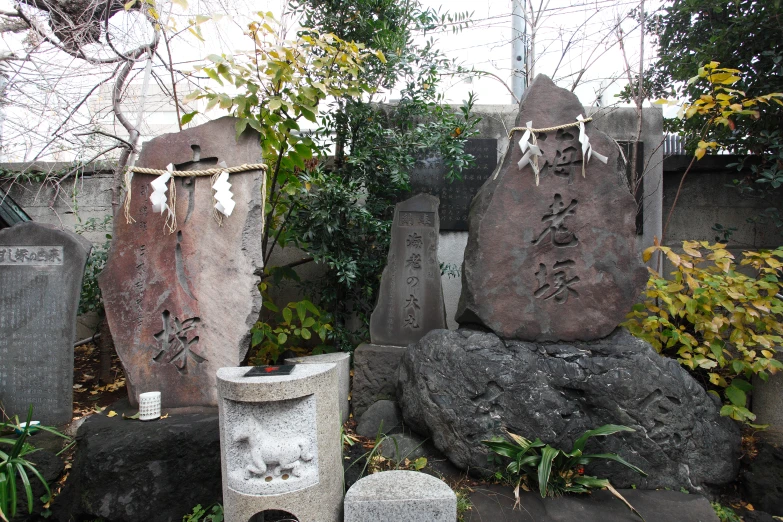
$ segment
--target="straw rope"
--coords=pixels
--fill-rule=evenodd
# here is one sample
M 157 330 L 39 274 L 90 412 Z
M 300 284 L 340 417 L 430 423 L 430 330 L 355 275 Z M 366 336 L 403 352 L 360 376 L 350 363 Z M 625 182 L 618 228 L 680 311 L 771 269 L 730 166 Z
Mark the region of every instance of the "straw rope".
M 229 167 L 218 167 L 202 170 L 180 171 L 173 171 L 134 166 L 127 166 L 124 178 L 126 190 L 124 206 L 124 212 L 128 225 L 136 221 L 130 214 L 131 196 L 131 178 L 134 173 L 146 174 L 159 176 L 168 173 L 172 174 L 169 186 L 169 206 L 171 210 L 164 225 L 170 235 L 177 229 L 176 215 L 174 211 L 176 203 L 176 187 L 174 181 L 174 177 L 194 177 L 211 176 L 211 186 L 215 183 L 219 174 L 226 170 L 229 174 L 255 170 L 267 170 L 267 165 L 262 163 L 255 163 Z M 218 215 L 217 211 L 213 207 L 213 216 L 219 226 L 222 226 L 222 215 Z M 266 182 L 266 176 L 263 178 L 263 190 L 265 194 Z M 265 209 L 266 197 L 264 193 L 263 211 Z
M 532 133 L 544 133 L 563 129 L 573 127 L 578 127 L 582 123 L 586 123 L 592 121 L 592 117 L 581 120 L 581 122 L 577 121 L 575 122 L 552 127 L 542 128 L 538 129 L 525 127 L 516 127 L 512 128 L 509 132 L 509 139 L 512 139 L 514 132 L 519 131 L 528 131 L 528 130 Z
M 267 165 L 262 163 L 246 164 L 227 168 L 219 167 L 203 170 L 179 171 L 172 171 L 170 175 L 178 177 L 190 177 L 211 176 L 226 171 L 233 173 L 242 172 L 252 170 L 267 170 Z M 168 170 L 147 168 L 134 166 L 135 167 L 128 167 L 128 171 L 136 173 L 156 175 L 162 175 L 168 172 Z
M 527 127 L 514 127 L 509 132 L 509 140 L 513 139 L 514 132 L 519 131 L 530 131 L 533 145 L 537 145 L 536 133 L 545 133 L 568 128 L 577 127 L 581 124 L 592 121 L 592 116 L 583 120 L 551 127 L 541 128 L 539 129 Z M 536 187 L 539 185 L 538 156 L 533 156 L 532 160 L 535 164 L 534 169 Z M 582 176 L 585 177 L 585 160 L 582 163 Z M 499 172 L 499 171 L 495 174 L 495 180 Z

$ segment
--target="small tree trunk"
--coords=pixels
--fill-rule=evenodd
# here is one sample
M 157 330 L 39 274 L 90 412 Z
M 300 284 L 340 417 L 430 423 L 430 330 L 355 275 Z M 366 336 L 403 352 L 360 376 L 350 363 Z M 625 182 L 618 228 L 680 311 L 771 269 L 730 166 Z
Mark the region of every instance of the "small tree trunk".
M 99 381 L 104 384 L 114 383 L 115 377 L 112 371 L 112 360 L 115 349 L 108 322 L 104 313 L 98 326 L 100 335 L 98 342 L 100 360 Z

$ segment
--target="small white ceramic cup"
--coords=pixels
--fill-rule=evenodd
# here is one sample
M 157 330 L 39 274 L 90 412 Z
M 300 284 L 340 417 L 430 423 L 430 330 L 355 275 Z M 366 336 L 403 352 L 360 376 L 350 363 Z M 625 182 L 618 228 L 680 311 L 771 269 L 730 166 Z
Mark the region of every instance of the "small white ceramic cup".
M 161 392 L 157 391 L 142 393 L 139 396 L 139 420 L 144 421 L 152 420 L 160 418 L 161 414 Z

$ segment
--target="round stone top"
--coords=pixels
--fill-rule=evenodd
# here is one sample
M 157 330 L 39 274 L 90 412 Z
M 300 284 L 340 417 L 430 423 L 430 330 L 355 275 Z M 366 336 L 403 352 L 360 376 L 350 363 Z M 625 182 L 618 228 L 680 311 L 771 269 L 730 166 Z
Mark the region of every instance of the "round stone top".
M 244 367 L 226 367 L 218 369 L 217 374 L 218 379 L 229 382 L 245 384 L 252 383 L 278 383 L 309 378 L 328 371 L 335 366 L 333 363 L 328 364 L 297 364 L 289 375 L 262 375 L 245 377 L 246 373 L 251 370 L 252 366 Z
M 375 473 L 365 477 L 356 482 L 348 491 L 345 498 L 345 502 L 386 501 L 430 500 L 450 498 L 456 495 L 447 484 L 437 478 L 422 472 L 398 470 Z
M 347 358 L 350 358 L 350 353 L 346 352 L 335 352 L 323 354 L 313 355 L 285 359 L 286 364 L 312 364 L 333 363 L 337 363 Z

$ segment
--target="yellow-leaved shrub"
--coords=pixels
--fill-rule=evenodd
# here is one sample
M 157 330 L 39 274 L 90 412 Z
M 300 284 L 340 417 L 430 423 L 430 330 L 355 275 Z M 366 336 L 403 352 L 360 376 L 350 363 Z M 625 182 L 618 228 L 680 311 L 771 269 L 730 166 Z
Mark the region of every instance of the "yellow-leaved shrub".
M 643 301 L 635 306 L 623 325 L 634 335 L 651 343 L 659 353 L 676 359 L 699 378 L 712 394 L 722 389 L 725 399 L 721 414 L 747 423 L 756 419 L 747 407 L 747 392 L 752 389 L 750 382 L 755 373 L 765 382 L 770 375 L 783 368 L 783 363 L 775 359 L 776 348 L 783 344 L 783 246 L 773 251 L 743 252 L 740 263 L 751 276 L 738 270 L 733 254 L 726 250 L 726 245 L 685 240 L 681 254 L 668 247 L 656 245 L 643 252 L 647 262 L 655 252 L 666 257 L 675 268 L 668 280 L 651 269 Z

